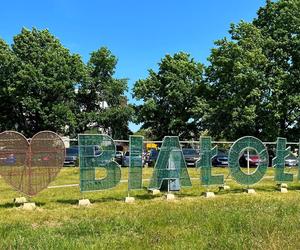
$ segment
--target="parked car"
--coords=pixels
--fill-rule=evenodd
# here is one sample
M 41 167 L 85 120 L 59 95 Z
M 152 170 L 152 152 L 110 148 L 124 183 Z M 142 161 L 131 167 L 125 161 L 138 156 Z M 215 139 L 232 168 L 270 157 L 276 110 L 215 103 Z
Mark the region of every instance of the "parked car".
M 122 161 L 122 166 L 124 167 L 128 167 L 129 165 L 130 152 L 128 151 L 127 150 L 123 156 Z M 143 156 L 141 156 L 142 158 L 142 166 L 144 166 L 144 161 Z
M 121 151 L 116 151 L 115 157 L 115 161 L 120 165 L 122 165 L 123 156 L 123 152 Z
M 217 154 L 212 160 L 212 165 L 215 167 L 224 167 L 228 166 L 228 156 L 227 152 L 222 150 L 218 150 L 217 153 Z
M 274 148 L 270 149 L 268 149 L 269 161 L 269 167 L 272 167 L 272 162 L 273 158 L 277 155 L 275 155 Z
M 130 152 L 128 151 L 126 151 L 123 156 L 122 161 L 122 166 L 124 167 L 128 167 L 129 166 L 129 162 Z
M 250 155 L 249 153 L 249 167 L 257 167 L 261 161 L 260 157 L 258 156 L 260 155 L 254 154 L 253 155 L 252 151 Z M 239 160 L 240 166 L 243 167 L 247 167 L 248 165 L 248 155 L 247 153 L 243 153 L 245 154 L 242 154 Z
M 16 156 L 14 154 L 10 154 L 9 156 L 5 158 L 5 161 L 4 159 L 5 164 L 12 165 L 16 163 Z
M 285 166 L 293 167 L 298 165 L 298 161 L 297 157 L 293 156 L 295 155 L 290 154 L 286 159 L 285 157 Z
M 159 152 L 157 149 L 151 149 L 149 153 L 146 157 L 146 163 L 149 164 L 147 165 L 152 167 L 154 166 L 158 156 Z
M 182 148 L 182 150 L 187 167 L 188 166 L 196 166 L 196 162 L 199 158 L 199 150 L 192 148 Z
M 79 153 L 79 149 L 77 146 L 75 147 L 66 148 L 66 153 L 64 162 L 64 166 L 74 166 L 76 165 Z

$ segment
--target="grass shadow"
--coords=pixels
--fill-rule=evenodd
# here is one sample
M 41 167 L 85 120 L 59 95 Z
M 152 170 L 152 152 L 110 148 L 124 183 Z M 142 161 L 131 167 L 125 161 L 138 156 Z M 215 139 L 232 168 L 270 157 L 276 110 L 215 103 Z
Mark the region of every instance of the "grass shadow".
M 8 203 L 0 204 L 0 208 L 10 208 L 19 207 L 22 205 L 20 204 L 16 204 L 12 202 L 6 202 Z
M 125 196 L 124 198 L 114 197 L 103 197 L 105 198 L 91 199 L 90 198 L 91 203 L 99 203 L 112 202 L 119 201 L 123 201 L 125 200 Z
M 142 194 L 138 195 L 140 194 L 133 196 L 136 198 L 140 200 L 150 200 L 164 196 L 163 195 L 163 193 L 157 195 L 153 195 L 149 193 L 145 194 Z
M 95 203 L 113 202 L 116 201 L 122 201 L 126 198 L 108 197 L 104 197 L 106 198 L 99 198 L 95 199 L 93 198 L 89 199 L 92 204 Z M 55 201 L 62 204 L 77 205 L 78 205 L 80 199 L 82 199 L 83 198 L 80 198 L 76 199 L 59 199 Z
M 173 194 L 177 196 L 176 197 L 180 198 L 191 197 L 197 197 L 201 196 L 203 192 L 198 192 L 200 193 L 187 193 L 189 194 L 185 193 L 175 193 Z
M 20 207 L 24 204 L 19 204 L 12 202 L 6 202 L 8 203 L 0 204 L 0 208 L 11 208 Z M 41 202 L 36 202 L 32 201 L 37 207 L 41 207 L 45 205 L 47 203 Z
M 300 187 L 298 186 L 288 186 L 288 190 L 295 191 L 300 191 Z
M 77 205 L 79 200 L 80 199 L 58 199 L 60 200 L 56 200 L 56 202 L 64 204 Z

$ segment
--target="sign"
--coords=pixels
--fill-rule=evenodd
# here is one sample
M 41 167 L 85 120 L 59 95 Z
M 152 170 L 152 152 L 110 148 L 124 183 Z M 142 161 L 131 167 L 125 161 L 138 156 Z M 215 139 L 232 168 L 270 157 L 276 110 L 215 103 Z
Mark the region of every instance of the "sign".
M 32 196 L 36 194 L 47 187 L 49 183 L 53 181 L 63 166 L 65 155 L 65 148 L 63 140 L 55 133 L 50 131 L 42 131 L 33 136 L 30 141 L 21 134 L 14 131 L 6 131 L 1 133 L 0 134 L 0 173 L 3 179 L 10 185 L 17 190 L 27 195 Z
M 32 197 L 43 189 L 56 177 L 63 165 L 65 156 L 65 148 L 62 139 L 52 131 L 43 131 L 36 134 L 30 141 L 21 134 L 14 131 L 0 132 L 0 174 L 5 181 L 17 190 Z M 114 159 L 116 152 L 116 147 L 112 138 L 107 135 L 99 134 L 80 134 L 78 138 L 80 175 L 80 188 L 82 192 L 102 190 L 113 188 L 121 182 L 121 167 Z M 235 141 L 229 151 L 229 167 L 230 173 L 234 180 L 242 185 L 248 186 L 258 183 L 266 174 L 269 163 L 268 151 L 262 141 L 252 136 L 246 136 Z M 188 173 L 184 156 L 177 136 L 166 136 L 163 140 L 158 157 L 155 164 L 148 188 L 153 189 L 159 189 L 178 190 L 182 187 L 191 187 L 192 183 Z M 217 154 L 217 147 L 212 147 L 211 137 L 200 137 L 200 158 L 196 163 L 196 167 L 199 168 L 201 184 L 205 186 L 224 185 L 224 175 L 212 175 L 212 160 Z M 128 190 L 143 189 L 142 177 L 143 167 L 143 136 L 129 136 L 129 153 Z M 285 138 L 278 138 L 276 144 L 276 155 L 273 159 L 272 163 L 275 168 L 274 180 L 278 183 L 287 182 L 292 182 L 294 178 L 293 174 L 285 172 L 285 159 L 291 152 L 290 148 L 286 146 L 287 142 Z M 245 173 L 241 168 L 239 160 L 244 151 L 250 149 L 256 151 L 259 157 L 258 165 L 253 173 Z M 97 172 L 102 167 L 106 173 L 105 177 L 97 178 Z
M 112 138 L 106 135 L 93 135 L 83 134 L 79 136 L 80 160 L 80 183 L 81 191 L 95 191 L 115 187 L 120 181 L 120 168 L 117 163 L 112 160 L 115 154 L 115 146 Z M 265 176 L 269 163 L 269 157 L 267 149 L 261 140 L 251 136 L 246 136 L 235 141 L 229 151 L 229 165 L 230 173 L 234 180 L 239 183 L 246 186 L 252 185 L 258 183 Z M 185 187 L 190 187 L 192 184 L 187 169 L 185 160 L 180 145 L 178 136 L 166 136 L 163 141 L 157 160 L 154 167 L 153 174 L 150 180 L 149 189 L 161 189 L 172 182 L 174 186 Z M 200 137 L 200 159 L 196 162 L 196 166 L 200 168 L 201 178 L 201 184 L 206 186 L 219 185 L 224 185 L 224 175 L 212 175 L 212 159 L 217 153 L 217 147 L 212 147 L 211 142 L 211 137 Z M 130 153 L 128 189 L 142 189 L 142 161 L 143 153 L 142 149 L 143 141 L 143 136 L 130 136 Z M 273 164 L 275 168 L 275 176 L 274 180 L 279 183 L 293 181 L 293 174 L 285 172 L 285 158 L 291 153 L 290 148 L 286 148 L 286 138 L 278 138 L 276 149 L 276 156 L 273 160 Z M 259 162 L 255 172 L 249 174 L 242 171 L 240 165 L 239 160 L 242 153 L 248 149 L 255 150 L 259 156 Z M 102 179 L 95 178 L 95 172 L 98 167 L 104 167 L 107 171 L 107 176 Z M 98 155 L 93 151 L 97 145 L 101 151 Z

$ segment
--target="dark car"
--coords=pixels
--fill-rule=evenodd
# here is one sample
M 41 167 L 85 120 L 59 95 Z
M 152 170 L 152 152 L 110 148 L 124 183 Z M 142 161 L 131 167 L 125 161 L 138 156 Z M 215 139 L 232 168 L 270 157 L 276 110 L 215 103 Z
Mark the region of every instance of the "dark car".
M 120 165 L 122 165 L 123 156 L 123 152 L 121 151 L 116 151 L 115 157 L 115 161 Z
M 188 166 L 196 166 L 196 162 L 199 158 L 199 150 L 192 148 L 182 148 L 182 150 L 187 167 Z
M 149 153 L 146 157 L 146 161 L 147 165 L 152 167 L 153 166 L 154 166 L 158 156 L 159 152 L 157 149 L 151 149 Z
M 74 166 L 76 165 L 79 153 L 79 148 L 77 147 L 69 147 L 71 148 L 66 148 L 66 153 L 65 157 L 64 166 Z
M 217 154 L 212 160 L 212 165 L 216 167 L 224 167 L 228 166 L 228 156 L 226 152 L 227 151 L 219 150 L 218 149 Z

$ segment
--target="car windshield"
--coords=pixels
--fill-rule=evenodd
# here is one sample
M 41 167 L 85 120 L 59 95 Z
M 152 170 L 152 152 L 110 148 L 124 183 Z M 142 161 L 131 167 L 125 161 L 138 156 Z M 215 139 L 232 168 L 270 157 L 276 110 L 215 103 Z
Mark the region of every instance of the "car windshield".
M 227 157 L 227 153 L 224 151 L 218 150 L 218 156 L 221 157 Z
M 66 148 L 66 154 L 69 155 L 78 155 L 78 148 Z
M 287 157 L 286 158 L 286 159 L 293 160 L 297 160 L 297 156 L 296 158 L 295 156 L 291 154 Z

